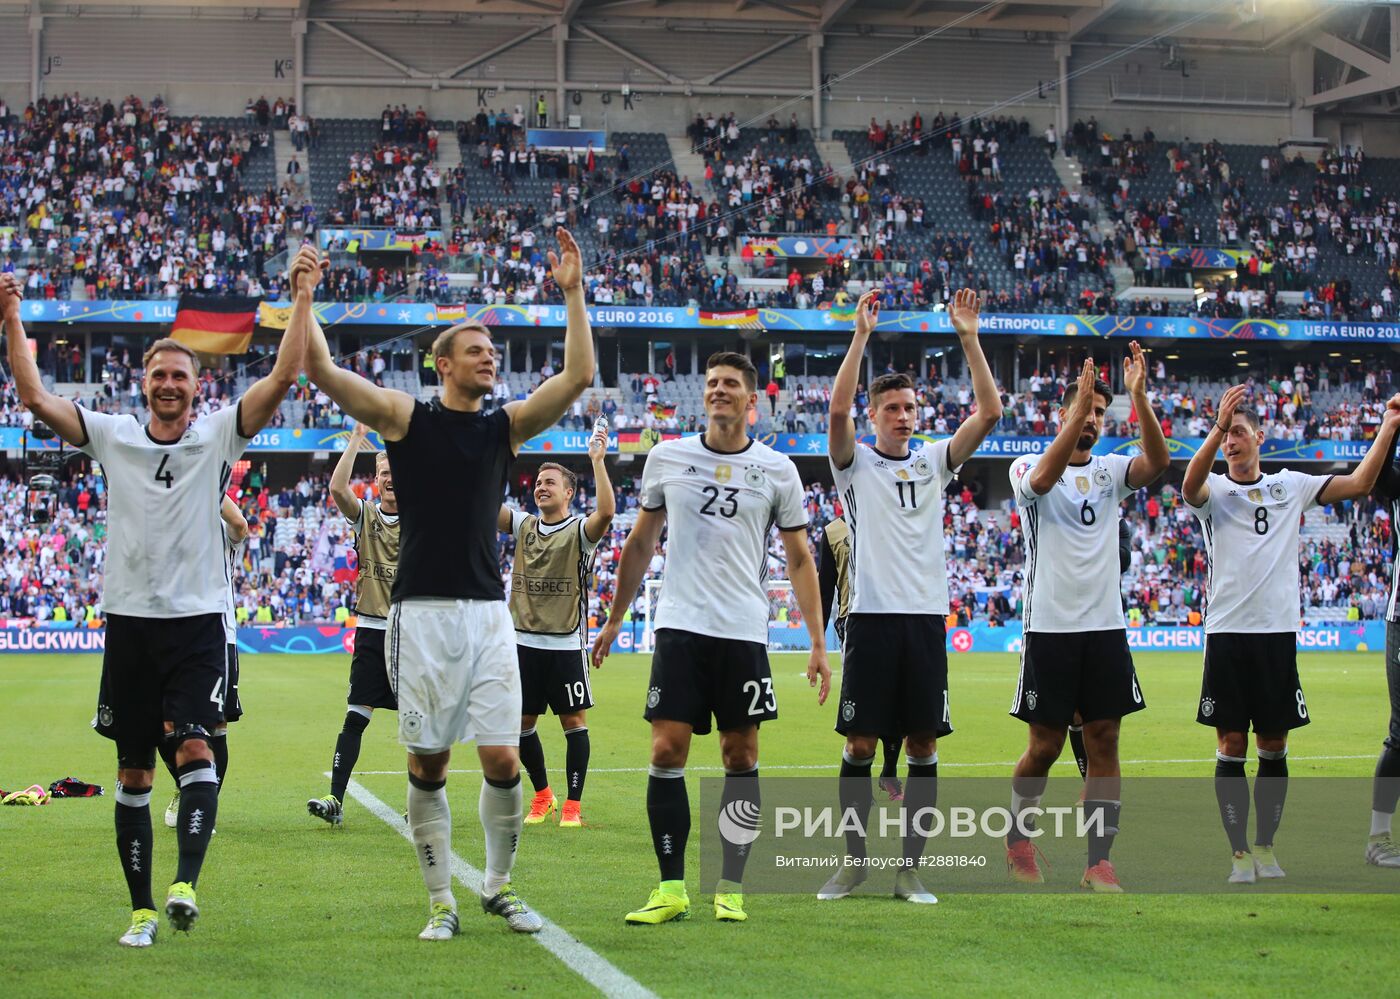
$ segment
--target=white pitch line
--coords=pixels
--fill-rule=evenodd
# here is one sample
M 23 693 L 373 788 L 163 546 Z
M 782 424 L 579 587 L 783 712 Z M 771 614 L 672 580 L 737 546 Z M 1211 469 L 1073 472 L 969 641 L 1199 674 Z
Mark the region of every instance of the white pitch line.
M 626 999 L 657 999 L 655 994 L 549 919 L 535 910 L 542 920 L 545 928 L 530 937 L 555 956 L 570 970 L 576 973 L 605 996 Z M 351 780 L 346 790 L 364 807 L 412 843 L 412 834 L 403 821 L 401 813 L 391 808 L 356 781 Z M 484 875 L 453 851 L 450 855 L 450 868 L 453 876 L 476 897 L 480 896 Z
M 1139 759 L 1121 760 L 1119 765 L 1186 764 L 1212 764 L 1217 761 L 1213 757 L 1208 759 L 1191 758 L 1169 759 Z M 1325 761 L 1374 760 L 1378 754 L 1303 756 L 1290 755 L 1288 759 L 1295 763 Z M 761 772 L 784 771 L 839 771 L 839 763 L 815 765 L 760 765 Z M 940 769 L 961 768 L 1011 767 L 1016 765 L 1017 760 L 996 762 L 939 762 Z M 589 767 L 588 773 L 610 773 L 643 774 L 648 772 L 648 767 L 624 768 L 599 768 Z M 392 776 L 405 774 L 405 770 L 379 771 L 358 771 L 354 774 L 365 776 Z M 706 772 L 723 773 L 725 768 L 709 766 L 688 767 L 686 772 Z M 452 774 L 481 774 L 479 769 L 453 769 L 446 772 Z

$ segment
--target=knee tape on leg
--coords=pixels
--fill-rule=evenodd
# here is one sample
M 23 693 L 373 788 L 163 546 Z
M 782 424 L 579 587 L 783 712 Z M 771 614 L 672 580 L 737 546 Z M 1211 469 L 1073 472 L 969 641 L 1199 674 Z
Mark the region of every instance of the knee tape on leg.
M 196 740 L 203 741 L 207 746 L 211 738 L 210 734 L 203 726 L 196 724 L 183 724 L 175 727 L 173 731 L 165 735 L 166 743 L 173 748 L 177 749 L 187 741 Z
M 154 770 L 157 753 L 155 746 L 130 746 L 119 743 L 117 747 L 117 754 L 118 768 L 123 769 Z
M 1281 760 L 1286 758 L 1287 754 L 1287 747 L 1277 751 L 1260 749 L 1257 750 L 1257 755 L 1260 760 Z

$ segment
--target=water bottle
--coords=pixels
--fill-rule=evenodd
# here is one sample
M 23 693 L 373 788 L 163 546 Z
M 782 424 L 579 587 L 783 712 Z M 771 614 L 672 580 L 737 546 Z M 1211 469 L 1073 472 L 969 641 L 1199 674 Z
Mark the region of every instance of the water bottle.
M 593 429 L 593 434 L 603 433 L 605 437 L 605 451 L 607 446 L 606 442 L 610 427 L 608 419 L 603 416 L 599 416 L 595 421 Z

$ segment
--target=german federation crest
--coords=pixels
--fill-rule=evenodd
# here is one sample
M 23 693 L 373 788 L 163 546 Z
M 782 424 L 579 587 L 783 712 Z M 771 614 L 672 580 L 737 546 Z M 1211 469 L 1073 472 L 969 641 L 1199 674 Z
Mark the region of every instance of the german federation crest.
M 1101 487 L 1109 487 L 1112 483 L 1112 474 L 1105 468 L 1097 468 L 1093 475 L 1093 480 L 1095 484 Z
M 750 466 L 746 469 L 744 478 L 746 485 L 752 488 L 759 488 L 763 485 L 765 478 L 763 471 L 757 466 Z
M 1286 488 L 1282 482 L 1274 481 L 1268 488 L 1269 494 L 1274 500 L 1282 502 L 1286 498 L 1287 494 Z
M 932 466 L 928 459 L 921 455 L 915 462 L 913 467 L 916 474 L 921 477 L 925 477 L 932 474 Z

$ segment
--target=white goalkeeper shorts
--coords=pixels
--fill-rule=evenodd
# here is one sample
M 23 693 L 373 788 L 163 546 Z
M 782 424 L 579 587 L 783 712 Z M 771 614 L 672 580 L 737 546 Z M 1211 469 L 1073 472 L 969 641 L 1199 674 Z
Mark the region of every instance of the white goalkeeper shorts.
M 399 741 L 413 752 L 431 753 L 447 749 L 456 743 L 474 740 L 482 746 L 519 746 L 521 691 L 513 622 L 505 601 L 414 598 L 391 605 L 386 647 L 386 668 L 398 701 Z

